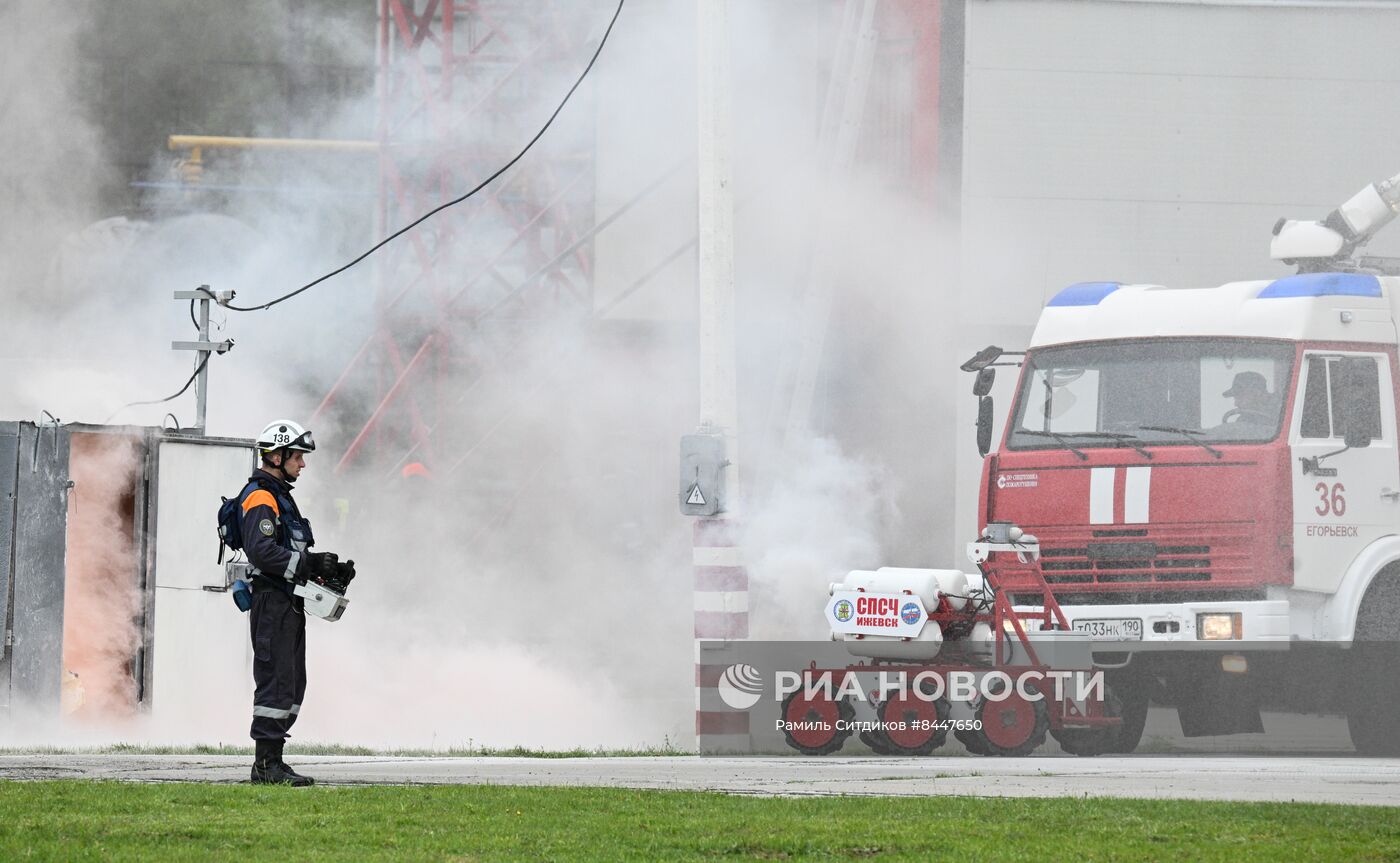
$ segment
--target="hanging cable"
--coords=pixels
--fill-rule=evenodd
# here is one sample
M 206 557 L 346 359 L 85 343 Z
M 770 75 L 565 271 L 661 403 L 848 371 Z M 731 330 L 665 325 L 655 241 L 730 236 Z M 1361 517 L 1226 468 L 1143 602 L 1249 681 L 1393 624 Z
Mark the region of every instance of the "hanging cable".
M 625 0 L 620 0 L 596 49 L 586 66 L 541 128 L 515 156 L 471 190 L 460 196 L 439 205 L 388 236 L 351 261 L 290 292 L 277 297 L 261 305 L 241 306 L 224 303 L 225 308 L 241 312 L 265 310 L 286 301 L 355 266 L 392 241 L 438 213 L 472 197 L 515 165 L 547 131 L 594 66 L 625 4 Z
M 618 0 L 618 4 L 594 52 L 583 70 L 543 125 L 515 156 L 471 190 L 434 208 L 388 236 L 346 264 L 292 291 L 260 305 L 250 306 L 237 306 L 226 301 L 218 303 L 227 309 L 241 312 L 265 310 L 292 298 L 350 269 L 394 240 L 438 213 L 469 199 L 494 181 L 520 161 L 547 131 L 593 68 L 603 49 L 625 4 L 625 0 Z M 108 423 L 122 411 L 130 407 L 157 404 L 171 401 L 185 393 L 209 361 L 209 353 L 176 394 L 162 399 L 129 403 L 117 409 L 103 424 Z M 192 323 L 198 327 L 191 300 L 190 309 Z M 213 293 L 204 289 L 213 298 Z
M 207 364 L 213 353 L 209 352 L 196 368 L 194 372 L 180 389 L 172 395 L 161 399 L 146 401 L 139 401 L 126 404 L 119 408 L 103 422 L 104 425 L 109 424 L 113 418 L 127 408 L 138 406 L 160 404 L 174 400 L 186 392 Z

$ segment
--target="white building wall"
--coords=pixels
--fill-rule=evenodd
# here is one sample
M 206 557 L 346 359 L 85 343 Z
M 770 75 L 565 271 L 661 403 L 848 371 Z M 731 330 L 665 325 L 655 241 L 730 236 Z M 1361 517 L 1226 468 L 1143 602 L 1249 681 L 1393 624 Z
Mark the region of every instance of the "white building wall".
M 964 207 L 965 297 L 979 297 L 968 313 L 974 320 L 1003 321 L 1006 314 L 1031 323 L 1044 300 L 1065 284 L 1091 279 L 1201 286 L 1289 272 L 1266 258 L 1271 227 L 1280 216 L 1319 217 L 1365 184 L 1400 172 L 1400 4 L 1248 4 L 974 0 L 969 5 L 966 80 Z M 1383 245 L 1400 251 L 1400 236 Z

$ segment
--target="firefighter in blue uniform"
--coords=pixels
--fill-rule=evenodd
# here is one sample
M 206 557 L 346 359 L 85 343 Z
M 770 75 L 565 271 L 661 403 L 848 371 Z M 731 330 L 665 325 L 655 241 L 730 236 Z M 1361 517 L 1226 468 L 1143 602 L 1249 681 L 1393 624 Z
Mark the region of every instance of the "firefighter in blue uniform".
M 250 630 L 254 654 L 253 670 L 255 689 L 251 735 L 257 749 L 251 775 L 252 782 L 307 786 L 315 781 L 297 773 L 282 760 L 283 749 L 288 732 L 297 719 L 306 687 L 305 624 L 302 599 L 292 593 L 296 584 L 308 581 L 338 581 L 342 586 L 354 576 L 352 563 L 341 564 L 335 555 L 309 551 L 314 542 L 310 523 L 301 515 L 290 493 L 305 464 L 305 454 L 316 450 L 311 433 L 293 421 L 276 419 L 265 428 L 255 442 L 262 460 L 240 495 L 245 552 L 254 569 Z

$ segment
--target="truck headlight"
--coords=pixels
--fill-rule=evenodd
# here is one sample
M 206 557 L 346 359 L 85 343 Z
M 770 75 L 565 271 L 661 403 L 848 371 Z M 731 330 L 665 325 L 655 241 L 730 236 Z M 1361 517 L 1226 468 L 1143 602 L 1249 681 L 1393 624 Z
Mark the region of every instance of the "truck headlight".
M 1242 638 L 1242 615 L 1238 613 L 1203 613 L 1197 615 L 1197 639 L 1202 640 L 1238 640 Z

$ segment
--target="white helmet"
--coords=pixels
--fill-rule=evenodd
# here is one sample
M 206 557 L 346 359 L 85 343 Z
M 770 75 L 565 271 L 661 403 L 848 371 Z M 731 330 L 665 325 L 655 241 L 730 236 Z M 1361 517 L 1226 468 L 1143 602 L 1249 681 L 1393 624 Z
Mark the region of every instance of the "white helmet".
M 311 433 L 296 422 L 285 420 L 275 420 L 268 424 L 256 439 L 256 444 L 262 456 L 278 450 L 292 450 L 306 452 L 315 451 L 315 444 Z

